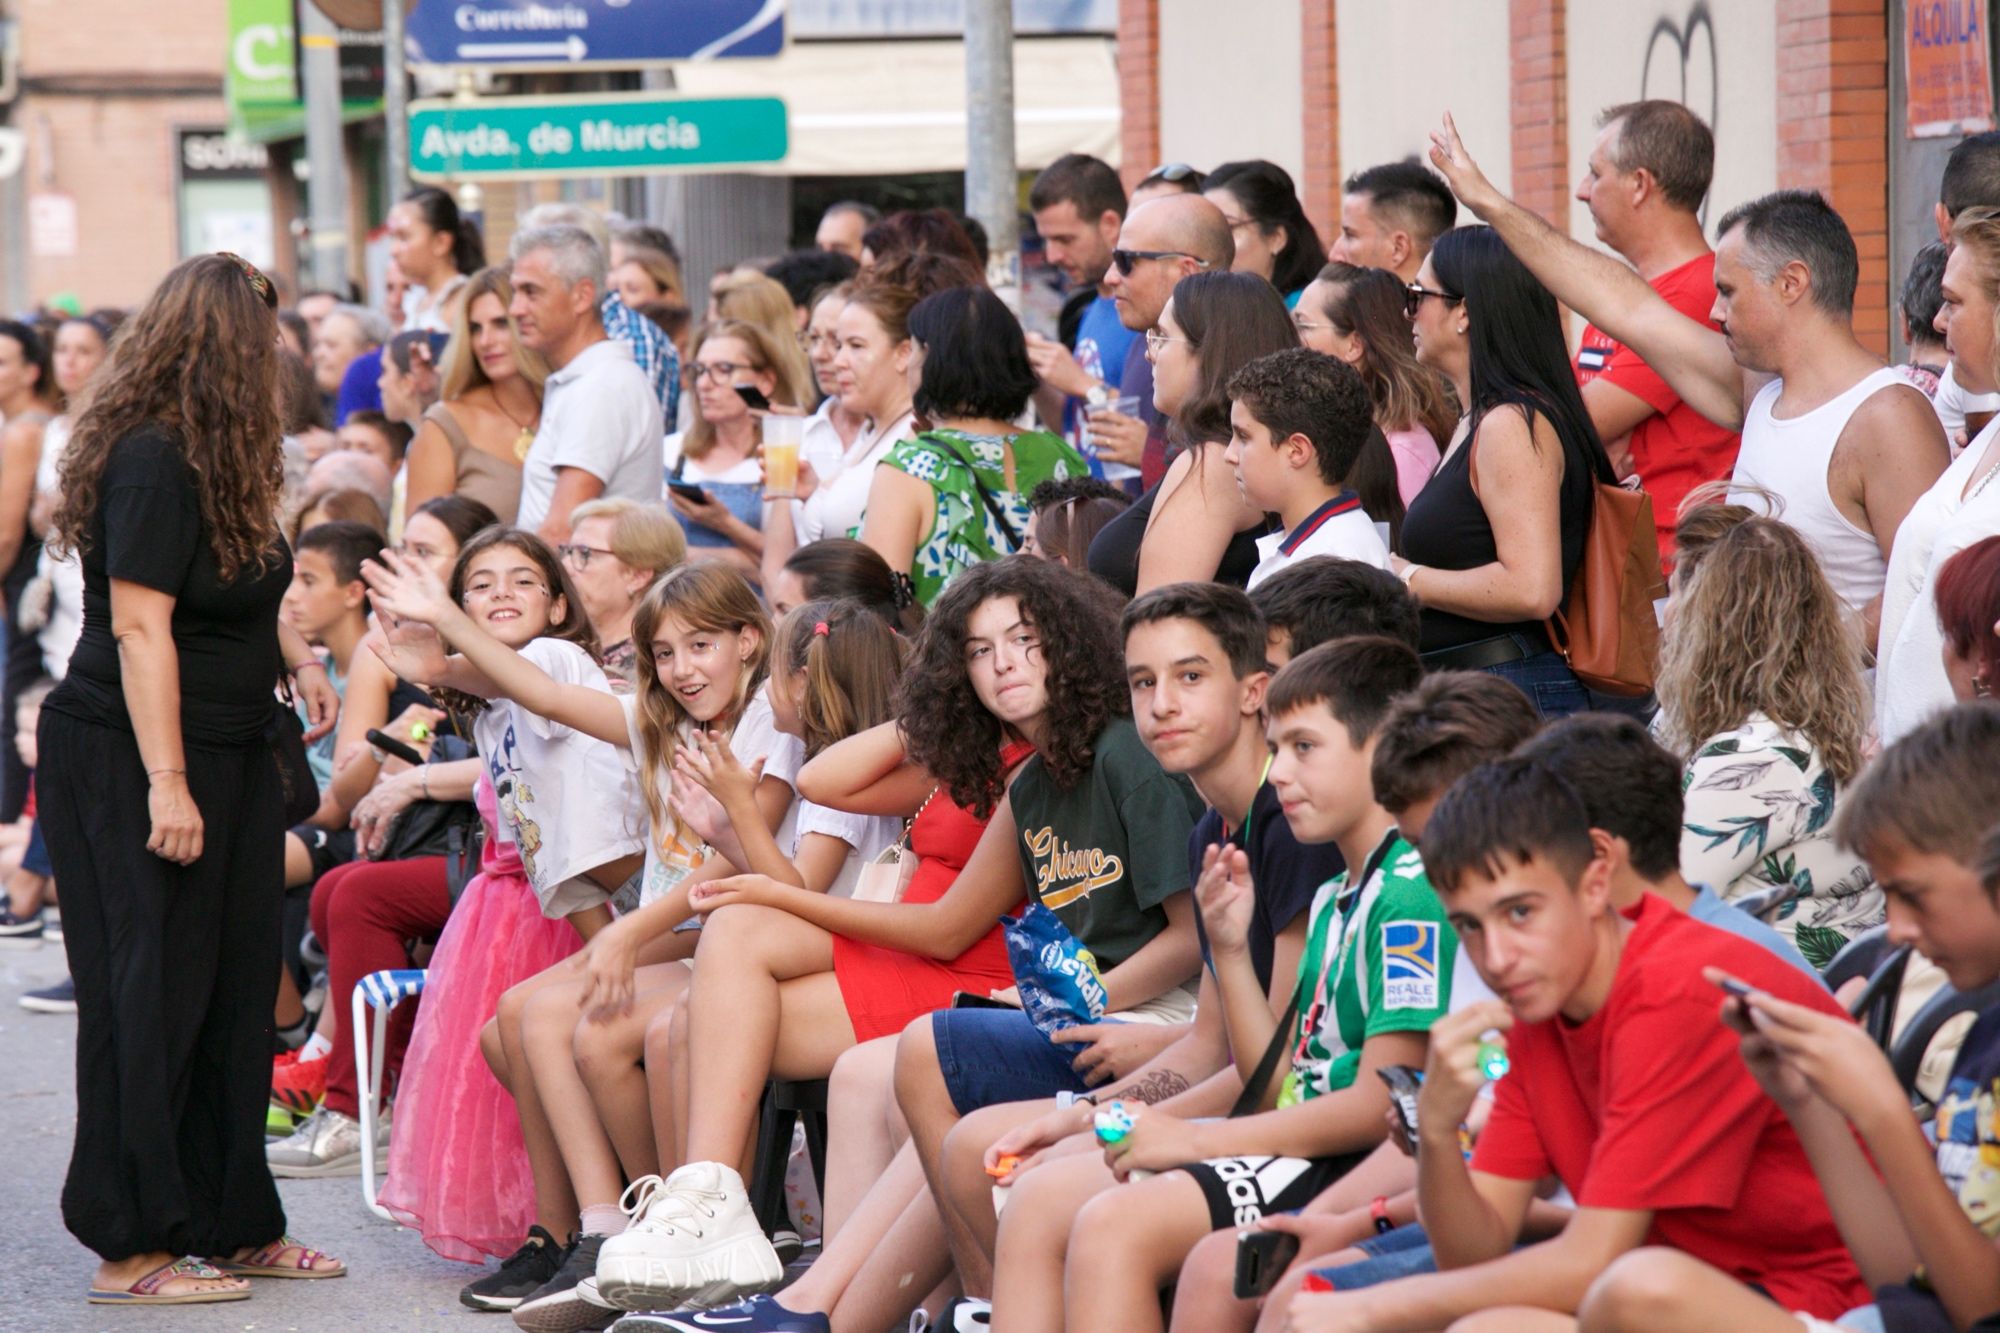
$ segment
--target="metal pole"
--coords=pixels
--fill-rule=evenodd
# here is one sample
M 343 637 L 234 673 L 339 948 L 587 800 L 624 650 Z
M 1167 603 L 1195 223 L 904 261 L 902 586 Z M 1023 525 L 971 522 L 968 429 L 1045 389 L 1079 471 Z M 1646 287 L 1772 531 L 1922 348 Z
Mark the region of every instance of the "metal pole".
M 383 0 L 385 151 L 389 199 L 398 200 L 408 190 L 409 156 L 407 104 L 408 96 L 404 21 L 405 0 Z
M 1019 306 L 1019 273 L 1018 187 L 1015 148 L 1012 0 L 967 0 L 965 45 L 968 119 L 966 212 L 986 228 L 989 244 L 988 284 L 1011 306 Z
M 329 290 L 345 292 L 349 281 L 347 218 L 347 192 L 337 34 L 332 21 L 309 0 L 297 6 L 300 23 L 301 77 L 306 114 L 311 270 L 314 285 Z

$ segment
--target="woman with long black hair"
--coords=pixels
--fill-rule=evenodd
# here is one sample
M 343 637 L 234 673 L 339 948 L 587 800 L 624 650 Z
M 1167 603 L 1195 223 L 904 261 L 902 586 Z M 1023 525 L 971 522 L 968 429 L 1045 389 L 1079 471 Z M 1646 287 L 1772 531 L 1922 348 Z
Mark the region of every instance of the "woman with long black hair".
M 403 303 L 403 329 L 449 333 L 453 332 L 452 300 L 471 275 L 485 266 L 485 249 L 478 223 L 462 215 L 451 194 L 432 185 L 413 190 L 388 211 L 389 255 L 410 284 Z
M 125 1304 L 193 1303 L 247 1298 L 246 1276 L 331 1277 L 346 1271 L 338 1262 L 290 1239 L 263 1148 L 286 816 L 277 725 L 289 721 L 273 690 L 285 675 L 306 703 L 313 740 L 333 728 L 339 699 L 311 648 L 277 616 L 292 570 L 277 518 L 283 477 L 275 295 L 266 275 L 233 255 L 206 255 L 179 264 L 125 327 L 78 417 L 63 466 L 53 546 L 80 553 L 85 579 L 83 629 L 65 680 L 44 702 L 39 730 L 38 811 L 64 901 L 66 950 L 78 997 L 77 1130 L 61 1204 L 68 1229 L 101 1257 L 89 1300 Z
M 1588 708 L 1588 692 L 1550 641 L 1543 624 L 1566 600 L 1589 534 L 1595 483 L 1614 480 L 1610 465 L 1576 386 L 1554 299 L 1487 226 L 1470 226 L 1443 234 L 1406 292 L 1419 361 L 1451 380 L 1464 413 L 1434 476 L 1410 505 L 1402 527 L 1402 556 L 1394 567 L 1422 605 L 1422 646 L 1427 669 L 1479 669 L 1503 676 L 1520 686 L 1546 718 Z

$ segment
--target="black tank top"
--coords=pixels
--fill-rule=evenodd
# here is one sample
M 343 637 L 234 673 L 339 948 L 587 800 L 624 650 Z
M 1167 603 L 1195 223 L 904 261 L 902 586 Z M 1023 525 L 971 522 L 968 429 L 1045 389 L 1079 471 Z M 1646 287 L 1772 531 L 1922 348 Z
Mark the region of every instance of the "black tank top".
M 1408 507 L 1401 531 L 1402 554 L 1413 563 L 1443 570 L 1472 570 L 1497 561 L 1497 550 L 1486 508 L 1471 484 L 1471 440 L 1453 449 Z M 1592 515 L 1593 469 L 1580 450 L 1565 447 L 1565 463 L 1559 498 L 1562 581 L 1565 599 L 1583 555 Z M 1510 633 L 1520 633 L 1546 645 L 1547 634 L 1539 620 L 1505 623 L 1476 620 L 1425 606 L 1421 614 L 1421 650 L 1427 652 L 1468 644 Z M 1495 503 L 1505 503 L 1505 497 L 1492 497 Z
M 1088 571 L 1123 591 L 1129 597 L 1135 594 L 1139 565 L 1140 549 L 1161 484 L 1156 484 L 1097 533 L 1087 553 Z M 1223 554 L 1213 581 L 1243 588 L 1260 560 L 1256 542 L 1257 530 L 1234 534 Z

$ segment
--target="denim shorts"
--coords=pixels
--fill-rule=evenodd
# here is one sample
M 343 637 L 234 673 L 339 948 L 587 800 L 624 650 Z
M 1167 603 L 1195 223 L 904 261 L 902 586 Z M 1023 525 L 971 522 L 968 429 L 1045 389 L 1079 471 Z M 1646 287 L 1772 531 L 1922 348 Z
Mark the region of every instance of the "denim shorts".
M 1359 1289 L 1406 1277 L 1437 1272 L 1435 1256 L 1422 1225 L 1412 1223 L 1363 1240 L 1356 1248 L 1369 1255 L 1367 1259 L 1336 1267 L 1314 1269 L 1312 1274 L 1338 1291 Z
M 53 870 L 38 818 L 30 827 L 29 837 L 20 864 L 23 870 L 46 879 L 53 877 Z
M 969 1008 L 936 1010 L 932 1015 L 933 1034 L 943 1079 L 960 1116 L 990 1105 L 1052 1097 L 1063 1091 L 1082 1093 L 1090 1088 L 1071 1063 L 1084 1047 L 1055 1045 L 1019 1010 Z

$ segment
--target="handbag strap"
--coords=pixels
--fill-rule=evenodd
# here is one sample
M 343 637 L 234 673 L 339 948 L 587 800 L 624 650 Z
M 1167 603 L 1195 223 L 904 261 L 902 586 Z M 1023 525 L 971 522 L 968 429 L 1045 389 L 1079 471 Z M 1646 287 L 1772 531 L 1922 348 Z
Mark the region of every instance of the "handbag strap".
M 977 469 L 966 455 L 960 451 L 955 442 L 942 432 L 936 432 L 932 437 L 944 445 L 965 468 L 986 509 L 999 527 L 1012 554 L 1020 548 L 1022 537 L 1016 530 L 992 494 L 980 478 Z

